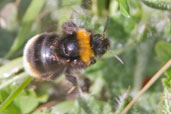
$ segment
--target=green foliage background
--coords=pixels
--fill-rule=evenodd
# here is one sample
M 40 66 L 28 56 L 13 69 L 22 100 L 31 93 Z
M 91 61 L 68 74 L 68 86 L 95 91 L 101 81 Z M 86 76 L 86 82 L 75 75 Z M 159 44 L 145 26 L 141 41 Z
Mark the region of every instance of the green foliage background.
M 142 0 L 140 1 L 134 0 L 54 0 L 1 0 L 0 3 L 0 83 L 0 113 L 5 114 L 26 114 L 30 113 L 37 114 L 52 114 L 56 113 L 63 114 L 67 113 L 72 114 L 119 114 L 121 111 L 151 77 L 154 73 L 158 71 L 162 65 L 166 63 L 171 57 L 171 6 L 170 0 Z M 86 69 L 82 74 L 91 81 L 89 91 L 80 96 L 74 97 L 67 95 L 67 91 L 64 91 L 61 95 L 61 82 L 66 81 L 63 75 L 58 78 L 53 82 L 37 81 L 28 76 L 28 74 L 23 71 L 22 52 L 24 45 L 28 39 L 37 34 L 44 32 L 56 32 L 61 35 L 61 25 L 68 20 L 74 21 L 78 26 L 86 28 L 96 33 L 102 33 L 103 31 L 107 16 L 110 16 L 109 24 L 106 31 L 106 36 L 109 38 L 111 46 L 111 50 L 122 58 L 124 64 L 119 63 L 108 51 L 102 58 L 97 60 L 97 63 Z M 171 113 L 171 68 L 169 68 L 163 76 L 139 99 L 129 112 L 131 114 L 151 114 L 155 113 L 160 114 L 167 114 Z M 129 87 L 130 87 L 129 93 L 127 92 Z M 52 105 L 48 105 L 51 103 L 55 103 Z

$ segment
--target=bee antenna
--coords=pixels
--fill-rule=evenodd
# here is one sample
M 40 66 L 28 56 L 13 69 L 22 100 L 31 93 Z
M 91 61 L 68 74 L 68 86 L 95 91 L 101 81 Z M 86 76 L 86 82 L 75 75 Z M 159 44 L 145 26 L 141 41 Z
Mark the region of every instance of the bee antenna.
M 105 32 L 108 26 L 109 21 L 109 17 L 108 15 L 106 22 L 103 33 Z
M 109 21 L 109 17 L 108 15 L 105 26 L 103 31 L 102 38 L 105 38 L 105 32 L 107 28 Z
M 109 51 L 113 57 L 114 57 L 122 64 L 124 64 L 123 60 L 121 58 L 115 54 L 114 53 L 112 50 L 109 50 Z

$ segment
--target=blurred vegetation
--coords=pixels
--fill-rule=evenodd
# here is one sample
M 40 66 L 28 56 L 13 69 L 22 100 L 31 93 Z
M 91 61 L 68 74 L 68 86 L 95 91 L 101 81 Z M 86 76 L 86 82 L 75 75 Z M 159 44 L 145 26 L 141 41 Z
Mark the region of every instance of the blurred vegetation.
M 118 114 L 147 82 L 155 72 L 157 72 L 171 57 L 171 1 L 169 0 L 114 0 L 0 0 L 0 7 L 0 75 L 0 113 L 5 114 L 26 114 L 30 113 L 37 114 L 63 114 L 67 113 L 72 114 Z M 68 95 L 67 93 L 71 86 L 68 81 L 66 81 L 63 75 L 51 82 L 40 80 L 32 79 L 24 72 L 22 62 L 22 54 L 23 48 L 28 39 L 39 33 L 46 32 L 56 32 L 61 35 L 61 25 L 66 21 L 70 20 L 77 24 L 77 26 L 86 28 L 96 33 L 102 33 L 103 31 L 107 16 L 110 16 L 109 24 L 106 31 L 106 36 L 109 38 L 111 46 L 110 50 L 121 57 L 125 64 L 120 63 L 108 52 L 93 65 L 81 73 L 90 87 L 87 89 L 89 90 L 79 97 L 77 90 Z M 129 112 L 129 114 L 151 114 L 155 113 L 160 114 L 167 114 L 171 113 L 171 68 L 169 68 L 163 76 L 139 99 Z M 130 88 L 128 93 L 129 86 Z

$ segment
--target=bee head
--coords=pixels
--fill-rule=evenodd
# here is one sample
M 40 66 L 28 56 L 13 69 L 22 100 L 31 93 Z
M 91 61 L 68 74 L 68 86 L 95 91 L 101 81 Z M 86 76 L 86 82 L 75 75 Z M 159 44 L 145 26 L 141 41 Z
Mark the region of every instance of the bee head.
M 109 42 L 110 41 L 106 38 L 104 38 L 104 35 L 98 34 L 94 34 L 96 35 L 91 35 L 91 42 L 90 40 L 92 50 L 94 51 L 95 56 L 102 56 L 108 49 L 110 45 Z

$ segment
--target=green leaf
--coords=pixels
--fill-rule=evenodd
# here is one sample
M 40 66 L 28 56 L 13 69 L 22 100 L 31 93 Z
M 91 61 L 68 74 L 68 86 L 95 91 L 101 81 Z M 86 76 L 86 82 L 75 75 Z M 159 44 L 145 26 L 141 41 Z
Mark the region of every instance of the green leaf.
M 17 58 L 4 65 L 1 67 L 0 68 L 0 79 L 2 79 L 8 77 L 21 70 L 22 68 L 23 70 L 23 64 L 22 57 L 18 57 L 20 58 Z
M 171 10 L 171 0 L 142 0 L 143 2 L 143 3 L 152 8 L 154 8 L 162 10 Z
M 119 21 L 116 19 L 110 18 L 110 20 L 109 24 L 107 28 L 107 33 L 109 36 L 110 37 L 115 38 L 115 41 L 119 41 L 117 40 L 122 41 L 120 40 L 124 41 L 128 39 L 127 38 L 129 34 L 129 32 L 128 34 L 125 30 L 125 28 L 128 28 L 128 26 L 124 27 L 126 24 L 125 22 L 123 25 L 123 21 L 126 21 L 122 19 L 119 19 Z M 130 23 L 129 23 L 130 25 L 132 24 Z
M 159 41 L 156 45 L 155 48 L 156 54 L 157 52 L 157 57 L 160 61 L 160 62 L 164 64 L 165 63 L 170 59 L 171 59 L 171 43 L 163 41 Z
M 30 90 L 26 92 L 22 92 L 19 96 L 18 95 L 14 101 L 17 107 L 19 107 L 20 111 L 21 109 L 22 114 L 29 113 L 35 109 L 38 105 L 39 101 L 38 103 L 38 99 L 35 92 L 32 90 Z M 24 101 L 24 106 L 23 104 Z
M 12 78 L 2 80 L 2 83 L 0 83 L 0 90 L 3 89 L 12 83 L 14 83 L 18 81 L 20 81 L 28 76 L 24 74 L 26 73 L 18 73 L 20 74 L 10 77 Z
M 165 63 L 170 59 L 171 59 L 171 50 L 170 52 L 171 47 L 171 43 L 162 41 L 161 41 L 157 43 L 155 47 L 155 50 L 157 54 L 157 57 L 163 65 Z M 171 79 L 171 68 L 169 68 L 166 72 L 166 73 Z
M 64 114 L 68 112 L 70 112 L 70 111 L 74 106 L 74 101 L 65 101 L 61 103 L 60 103 L 53 107 L 52 108 L 51 113 L 54 114 L 52 113 L 56 114 L 54 113 Z
M 81 95 L 76 102 L 74 109 L 72 110 L 72 114 L 110 114 L 112 110 L 111 111 L 111 106 L 107 103 L 102 101 L 96 100 L 94 97 L 87 94 L 81 94 Z
M 129 8 L 127 0 L 118 0 L 118 1 L 120 5 L 120 10 L 122 14 L 126 17 L 130 17 L 129 10 Z

